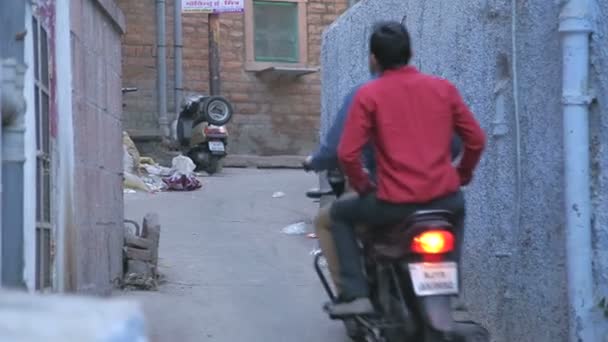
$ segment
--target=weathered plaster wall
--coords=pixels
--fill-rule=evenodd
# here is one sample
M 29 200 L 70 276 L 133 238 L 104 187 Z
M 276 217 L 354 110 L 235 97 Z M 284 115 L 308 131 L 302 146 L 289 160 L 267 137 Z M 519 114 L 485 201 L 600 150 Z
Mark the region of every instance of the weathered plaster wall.
M 563 221 L 563 172 L 561 94 L 561 53 L 558 26 L 559 4 L 543 0 L 517 1 L 515 9 L 508 0 L 459 0 L 450 2 L 402 0 L 364 0 L 342 16 L 326 30 L 322 50 L 322 106 L 321 135 L 325 132 L 343 97 L 351 87 L 367 79 L 367 40 L 373 23 L 380 19 L 405 20 L 413 38 L 416 65 L 423 71 L 446 77 L 456 84 L 488 134 L 489 144 L 473 184 L 467 189 L 468 215 L 463 268 L 464 300 L 474 319 L 490 328 L 496 341 L 565 341 L 567 337 L 567 308 Z M 600 98 L 592 112 L 593 129 L 596 263 L 595 267 L 598 295 L 607 293 L 606 283 L 608 232 L 606 228 L 608 217 L 600 208 L 606 208 L 608 157 L 607 102 Z M 599 94 L 606 93 L 608 82 L 607 21 L 599 22 L 594 41 L 593 83 Z M 608 14 L 608 3 L 598 7 Z
M 596 23 L 595 32 L 592 38 L 592 86 L 597 97 L 596 102 L 592 107 L 591 118 L 592 145 L 591 149 L 592 155 L 592 174 L 594 214 L 592 221 L 595 235 L 593 237 L 595 254 L 594 258 L 595 262 L 594 266 L 595 278 L 597 286 L 596 297 L 608 297 L 608 182 L 608 100 L 606 96 L 608 90 L 608 1 L 597 1 L 594 16 Z M 608 324 L 602 324 L 598 336 L 608 337 Z M 608 321 L 604 317 L 604 322 Z
M 74 183 L 74 230 L 72 270 L 70 285 L 71 289 L 86 293 L 109 294 L 116 280 L 122 277 L 122 248 L 124 236 L 123 224 L 122 163 L 122 147 L 121 38 L 125 25 L 124 16 L 112 0 L 71 0 L 72 66 L 74 145 L 75 176 Z

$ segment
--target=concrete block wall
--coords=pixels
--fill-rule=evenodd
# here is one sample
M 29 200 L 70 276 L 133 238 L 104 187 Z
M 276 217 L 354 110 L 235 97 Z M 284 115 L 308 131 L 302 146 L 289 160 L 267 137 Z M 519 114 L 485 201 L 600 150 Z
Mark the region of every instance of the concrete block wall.
M 367 44 L 372 24 L 381 19 L 405 20 L 413 39 L 415 59 L 414 64 L 423 71 L 447 78 L 456 84 L 488 134 L 489 144 L 473 184 L 467 188 L 468 213 L 463 262 L 464 300 L 473 318 L 489 327 L 496 341 L 567 341 L 568 331 L 564 231 L 561 84 L 561 52 L 558 28 L 559 4 L 545 0 L 517 1 L 515 18 L 509 1 L 458 0 L 453 2 L 402 0 L 363 0 L 342 16 L 325 31 L 322 49 L 322 109 L 321 134 L 325 132 L 345 94 L 355 85 L 367 79 Z M 594 271 L 597 301 L 607 295 L 608 247 L 608 196 L 607 177 L 608 167 L 607 102 L 601 95 L 591 109 L 592 133 L 594 217 Z M 593 37 L 592 85 L 597 94 L 605 94 L 608 86 L 607 3 L 598 1 L 596 5 L 596 32 Z M 598 336 L 607 336 L 608 321 L 598 318 Z M 514 56 L 517 62 L 517 74 L 512 73 Z M 511 35 L 514 17 L 516 36 Z
M 74 195 L 74 240 L 71 244 L 73 259 L 72 290 L 88 293 L 109 294 L 115 281 L 122 277 L 123 214 L 122 167 L 122 93 L 121 36 L 125 26 L 124 16 L 113 0 L 71 0 L 72 85 L 75 166 Z
M 236 115 L 228 127 L 231 137 L 229 148 L 230 153 L 267 155 L 286 154 L 307 154 L 315 146 L 319 125 L 318 121 L 320 106 L 320 77 L 318 73 L 304 76 L 298 80 L 277 82 L 262 80 L 252 72 L 245 71 L 245 28 L 243 14 L 221 14 L 221 38 L 220 39 L 222 94 L 234 104 Z M 118 0 L 127 18 L 127 32 L 123 40 L 124 70 L 123 86 L 138 87 L 140 92 L 125 96 L 126 105 L 124 120 L 126 129 L 135 135 L 158 131 L 156 108 L 155 77 L 155 12 L 154 3 L 141 0 Z M 184 47 L 183 52 L 183 71 L 185 92 L 197 92 L 208 93 L 208 49 L 207 16 L 203 14 L 184 14 L 182 19 Z M 347 6 L 347 0 L 309 0 L 307 4 L 308 42 L 308 63 L 312 68 L 319 65 L 321 33 Z M 173 113 L 173 1 L 167 1 L 167 30 L 168 112 Z

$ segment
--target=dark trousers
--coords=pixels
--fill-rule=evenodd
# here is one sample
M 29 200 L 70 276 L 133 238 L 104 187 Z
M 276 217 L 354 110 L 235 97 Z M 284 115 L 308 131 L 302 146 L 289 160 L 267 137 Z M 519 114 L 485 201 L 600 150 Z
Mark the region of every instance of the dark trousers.
M 370 230 L 377 226 L 382 226 L 400 223 L 416 211 L 433 209 L 450 210 L 454 215 L 454 222 L 458 243 L 457 247 L 459 251 L 462 240 L 462 233 L 465 211 L 465 202 L 463 194 L 459 191 L 448 196 L 423 204 L 397 204 L 385 202 L 378 199 L 374 193 L 361 197 L 355 197 L 341 198 L 334 202 L 330 211 L 333 235 L 339 261 L 341 284 L 341 297 L 346 298 L 369 297 L 369 288 L 364 274 L 360 252 L 354 227 L 357 223 L 368 225 Z

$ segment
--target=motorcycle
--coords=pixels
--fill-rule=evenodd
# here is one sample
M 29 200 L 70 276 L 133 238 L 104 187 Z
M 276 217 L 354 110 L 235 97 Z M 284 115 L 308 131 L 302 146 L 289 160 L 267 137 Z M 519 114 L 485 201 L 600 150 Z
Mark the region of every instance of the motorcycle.
M 179 144 L 184 154 L 193 160 L 198 170 L 203 170 L 210 174 L 215 174 L 221 170 L 221 161 L 227 154 L 226 148 L 228 143 L 228 133 L 225 125 L 231 120 L 233 113 L 232 105 L 224 98 L 220 96 L 206 96 L 198 95 L 187 98 L 184 103 L 176 121 L 174 123 L 174 138 Z
M 463 342 L 490 342 L 489 332 L 479 324 L 472 322 L 455 321 L 452 316 L 451 299 L 459 294 L 459 266 L 458 247 L 462 236 L 454 229 L 451 212 L 442 210 L 423 210 L 414 213 L 402 223 L 393 226 L 376 227 L 358 235 L 366 274 L 371 292 L 371 300 L 375 308 L 376 314 L 345 317 L 330 317 L 343 321 L 348 335 L 354 342 L 400 342 L 409 341 L 432 342 L 454 341 Z M 309 191 L 306 196 L 315 199 L 328 195 L 334 195 L 339 198 L 345 191 L 345 180 L 340 171 L 335 170 L 328 172 L 329 191 Z M 330 300 L 335 303 L 337 297 L 322 269 L 322 253 L 319 249 L 314 256 L 314 268 Z

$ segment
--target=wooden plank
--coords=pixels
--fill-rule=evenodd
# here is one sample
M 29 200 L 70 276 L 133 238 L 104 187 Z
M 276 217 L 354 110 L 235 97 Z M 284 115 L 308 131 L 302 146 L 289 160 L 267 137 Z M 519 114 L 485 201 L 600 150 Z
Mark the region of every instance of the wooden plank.
M 152 243 L 149 249 L 151 256 L 151 260 L 155 276 L 157 274 L 158 260 L 158 253 L 160 237 L 160 226 L 158 214 L 154 213 L 149 213 L 144 216 L 142 231 L 142 238 L 149 239 Z
M 141 249 L 151 249 L 153 245 L 153 240 L 140 237 L 139 237 L 130 233 L 126 233 L 128 234 L 125 234 L 125 242 L 126 246 L 133 247 Z
M 130 247 L 124 247 L 123 249 L 126 255 L 127 259 L 145 261 L 152 262 L 153 258 L 153 255 L 150 249 L 141 249 Z

